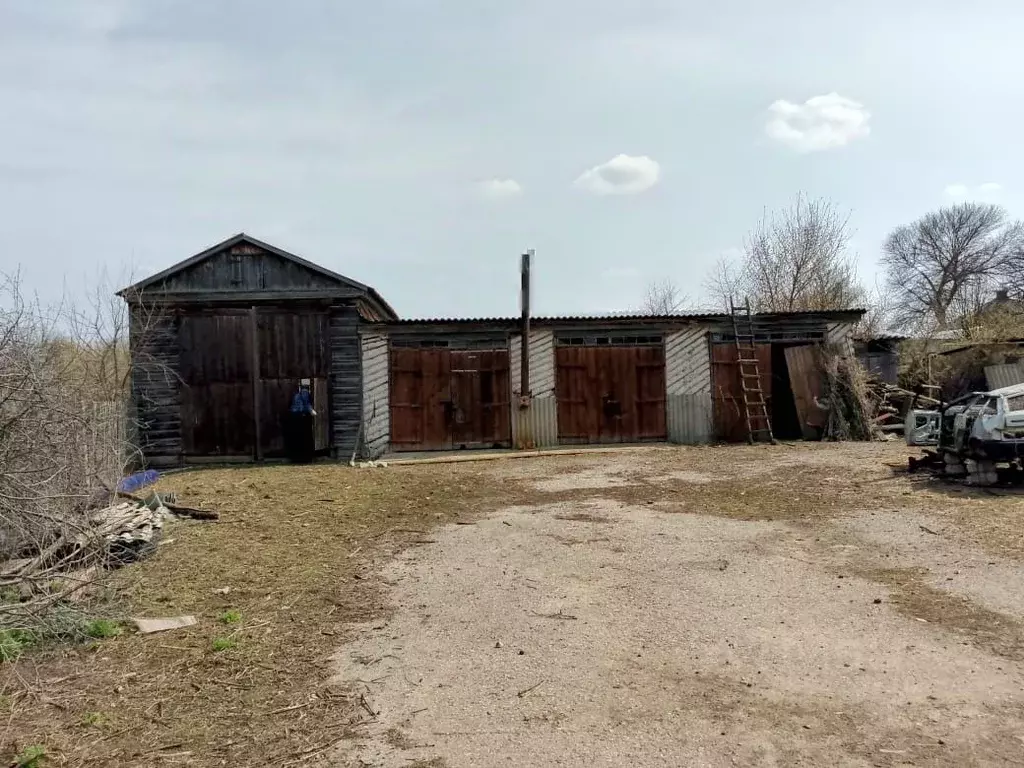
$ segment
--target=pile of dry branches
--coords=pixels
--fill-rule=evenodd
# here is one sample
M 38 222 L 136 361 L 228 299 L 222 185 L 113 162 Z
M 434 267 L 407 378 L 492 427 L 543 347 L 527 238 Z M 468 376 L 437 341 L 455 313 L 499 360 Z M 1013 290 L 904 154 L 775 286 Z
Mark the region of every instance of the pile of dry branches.
M 867 374 L 856 359 L 835 346 L 823 346 L 819 357 L 821 364 L 823 391 L 822 404 L 827 407 L 827 418 L 822 437 L 827 440 L 844 441 L 868 441 L 876 438 L 875 421 L 875 404 L 871 394 L 870 384 Z
M 111 493 L 132 455 L 127 445 L 127 354 L 124 315 L 119 299 L 102 297 L 87 310 L 76 310 L 65 304 L 52 309 L 25 299 L 17 278 L 0 277 L 0 564 L 38 557 L 65 542 L 95 536 L 96 526 L 89 516 L 112 501 Z M 0 630 L 38 620 L 43 608 L 63 598 L 63 588 L 56 589 L 34 570 L 14 570 L 3 577 L 0 594 Z M 75 562 L 78 573 L 89 572 L 91 554 Z

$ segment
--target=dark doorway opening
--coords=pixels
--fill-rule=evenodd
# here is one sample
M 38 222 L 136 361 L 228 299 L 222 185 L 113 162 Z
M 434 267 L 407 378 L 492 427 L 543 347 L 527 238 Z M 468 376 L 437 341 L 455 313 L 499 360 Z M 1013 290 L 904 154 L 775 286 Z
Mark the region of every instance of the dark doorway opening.
M 787 347 L 800 345 L 772 343 L 771 347 L 772 395 L 771 416 L 774 436 L 778 439 L 787 440 L 800 440 L 803 436 L 791 383 L 785 352 Z

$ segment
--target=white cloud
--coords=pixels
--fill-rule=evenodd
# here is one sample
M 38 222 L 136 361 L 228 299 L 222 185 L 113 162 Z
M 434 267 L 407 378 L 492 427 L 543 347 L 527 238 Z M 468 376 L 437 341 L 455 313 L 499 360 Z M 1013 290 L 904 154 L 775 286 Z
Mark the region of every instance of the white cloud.
M 642 193 L 657 184 L 660 176 L 660 165 L 648 156 L 631 156 L 620 154 L 606 162 L 587 170 L 574 181 L 575 186 L 597 195 L 628 195 Z
M 812 97 L 802 104 L 797 104 L 784 100 L 775 101 L 768 109 L 769 116 L 764 130 L 769 137 L 799 152 L 813 152 L 843 147 L 857 139 L 866 137 L 870 132 L 870 112 L 860 103 L 834 93 Z
M 523 193 L 523 189 L 521 185 L 513 179 L 501 179 L 495 178 L 480 183 L 479 188 L 482 195 L 488 199 L 497 200 L 506 199 L 518 196 Z
M 993 182 L 987 182 L 974 187 L 959 183 L 950 184 L 945 188 L 945 192 L 948 196 L 959 199 L 972 198 L 989 198 L 997 195 L 1001 192 L 1003 188 L 1001 184 Z

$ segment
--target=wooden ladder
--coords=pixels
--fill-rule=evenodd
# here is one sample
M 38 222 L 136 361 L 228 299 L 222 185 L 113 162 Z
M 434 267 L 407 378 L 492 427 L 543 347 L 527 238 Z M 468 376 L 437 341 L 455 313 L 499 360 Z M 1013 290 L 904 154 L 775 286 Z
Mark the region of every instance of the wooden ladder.
M 774 443 L 775 441 L 762 387 L 756 348 L 753 320 L 748 298 L 743 305 L 736 305 L 730 297 L 730 311 L 733 327 L 746 428 L 748 443 L 763 442 Z

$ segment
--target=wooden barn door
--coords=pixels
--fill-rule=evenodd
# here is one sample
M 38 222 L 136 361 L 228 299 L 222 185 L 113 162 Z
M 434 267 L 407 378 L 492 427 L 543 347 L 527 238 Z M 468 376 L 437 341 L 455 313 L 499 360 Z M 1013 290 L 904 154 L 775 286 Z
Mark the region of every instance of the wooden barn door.
M 309 310 L 304 312 L 262 311 L 255 313 L 257 342 L 256 351 L 259 362 L 258 393 L 259 425 L 259 457 L 282 457 L 285 453 L 285 427 L 292 399 L 304 377 L 310 379 L 313 406 L 318 415 L 313 419 L 314 448 L 319 451 L 329 447 L 330 404 L 328 400 L 328 381 L 330 360 L 327 347 L 328 335 L 328 317 L 326 313 Z
M 450 382 L 450 362 L 448 350 L 408 348 L 399 348 L 391 350 L 390 375 L 391 444 L 394 451 L 427 450 L 442 450 L 451 447 L 446 420 L 447 412 L 444 404 L 448 398 L 447 390 Z
M 449 431 L 452 448 L 505 447 L 511 444 L 509 354 L 507 350 L 482 350 L 478 351 L 450 351 L 450 415 Z
M 663 346 L 561 346 L 556 349 L 556 377 L 559 441 L 567 443 L 614 443 L 662 440 L 667 438 L 665 366 Z
M 748 438 L 736 345 L 731 342 L 711 344 L 714 424 L 716 437 L 727 442 L 745 442 Z M 772 344 L 759 344 L 755 346 L 761 387 L 770 414 L 772 411 Z
M 311 392 L 317 416 L 314 420 L 314 443 L 317 450 L 329 448 L 330 405 L 328 391 L 327 314 L 314 311 L 220 310 L 187 314 L 181 319 L 181 351 L 183 453 L 190 456 L 249 458 L 279 457 L 285 454 L 284 431 L 291 400 L 303 378 L 311 378 Z
M 505 447 L 511 444 L 509 364 L 508 350 L 452 350 L 441 348 L 399 348 L 391 350 L 390 372 L 391 444 L 394 451 L 449 450 L 455 448 Z
M 182 316 L 180 325 L 181 351 L 179 360 L 181 380 L 181 417 L 184 454 L 194 456 L 244 457 L 253 455 L 255 442 L 252 338 L 249 313 L 243 310 L 235 312 L 220 310 L 215 313 L 199 313 Z

